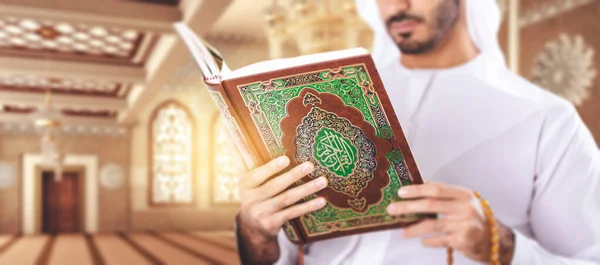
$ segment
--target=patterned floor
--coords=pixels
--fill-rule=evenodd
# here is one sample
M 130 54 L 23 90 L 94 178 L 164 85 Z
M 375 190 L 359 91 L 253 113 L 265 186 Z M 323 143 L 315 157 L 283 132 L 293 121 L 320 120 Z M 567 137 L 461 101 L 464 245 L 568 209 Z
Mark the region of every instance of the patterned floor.
M 240 264 L 236 254 L 235 240 L 231 232 L 185 232 L 175 233 L 148 233 L 114 234 L 81 235 L 77 234 L 27 236 L 23 237 L 16 236 L 0 235 L 0 265 L 159 265 L 185 265 L 224 264 Z

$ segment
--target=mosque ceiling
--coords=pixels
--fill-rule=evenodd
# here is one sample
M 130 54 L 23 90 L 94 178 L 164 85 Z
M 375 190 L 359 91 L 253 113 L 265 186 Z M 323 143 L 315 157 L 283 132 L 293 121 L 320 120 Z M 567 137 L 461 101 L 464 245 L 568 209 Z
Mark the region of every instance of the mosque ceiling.
M 108 1 L 84 0 L 73 1 L 53 0 L 1 0 L 0 5 L 0 124 L 17 123 L 21 127 L 30 122 L 27 115 L 44 105 L 46 94 L 50 92 L 52 103 L 64 114 L 65 118 L 85 124 L 102 124 L 117 128 L 126 127 L 134 123 L 140 110 L 160 89 L 172 74 L 190 57 L 183 44 L 175 34 L 172 26 L 174 22 L 185 21 L 199 36 L 206 33 L 229 4 L 231 0 L 142 0 Z

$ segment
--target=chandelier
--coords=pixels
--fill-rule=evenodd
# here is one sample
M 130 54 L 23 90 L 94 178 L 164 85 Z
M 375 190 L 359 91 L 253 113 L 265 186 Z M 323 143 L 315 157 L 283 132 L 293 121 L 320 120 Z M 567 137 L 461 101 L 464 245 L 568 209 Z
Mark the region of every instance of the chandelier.
M 332 51 L 358 47 L 371 48 L 372 32 L 365 22 L 358 16 L 354 0 L 290 0 L 287 9 L 276 0 L 273 1 L 265 16 L 266 30 L 269 46 L 270 57 L 274 59 L 298 55 L 289 53 L 293 50 L 302 55 Z
M 44 106 L 30 116 L 33 121 L 33 124 L 40 138 L 41 144 L 42 165 L 44 166 L 53 168 L 54 172 L 55 181 L 60 181 L 62 178 L 62 173 L 64 161 L 64 154 L 61 153 L 59 149 L 59 143 L 61 128 L 62 113 L 54 108 L 51 103 L 51 92 L 48 88 L 45 98 Z

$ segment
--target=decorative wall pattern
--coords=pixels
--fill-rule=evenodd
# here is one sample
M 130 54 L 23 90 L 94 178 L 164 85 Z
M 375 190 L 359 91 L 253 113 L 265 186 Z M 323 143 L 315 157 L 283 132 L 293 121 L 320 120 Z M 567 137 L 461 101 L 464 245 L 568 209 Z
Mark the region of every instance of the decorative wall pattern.
M 114 163 L 110 163 L 103 166 L 100 171 L 100 182 L 104 188 L 108 189 L 113 190 L 120 188 L 123 184 L 125 179 L 125 173 L 123 169 L 119 164 Z
M 521 16 L 519 22 L 520 26 L 523 27 L 531 25 L 559 15 L 563 13 L 568 12 L 577 8 L 584 5 L 591 3 L 598 0 L 554 0 L 536 1 L 536 3 L 530 0 L 529 1 L 525 0 L 526 4 L 533 7 L 526 8 L 521 12 Z
M 594 49 L 586 43 L 582 35 L 573 35 L 562 34 L 555 40 L 546 43 L 544 50 L 539 54 L 532 70 L 532 81 L 540 86 L 566 98 L 576 105 L 579 105 L 590 96 L 590 90 L 597 72 L 594 66 Z
M 600 143 L 600 80 L 597 69 L 600 65 L 600 56 L 596 53 L 600 47 L 600 25 L 597 18 L 600 14 L 600 1 L 596 0 L 520 0 L 521 8 L 524 12 L 521 18 L 520 41 L 520 74 L 538 85 L 571 101 L 577 108 L 579 114 L 596 139 L 596 143 Z M 522 20 L 527 17 L 536 19 Z
M 158 107 L 154 114 L 150 124 L 151 156 L 150 174 L 151 182 L 151 204 L 155 205 L 168 204 L 188 204 L 193 203 L 193 170 L 192 163 L 193 159 L 192 155 L 193 141 L 193 123 L 191 114 L 184 106 L 174 101 L 170 101 Z

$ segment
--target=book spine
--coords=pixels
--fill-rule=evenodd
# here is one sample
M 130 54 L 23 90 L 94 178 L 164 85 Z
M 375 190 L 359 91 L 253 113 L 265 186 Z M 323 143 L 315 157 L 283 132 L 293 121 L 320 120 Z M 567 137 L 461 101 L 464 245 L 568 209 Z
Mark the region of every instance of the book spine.
M 253 166 L 249 166 L 248 169 L 253 168 L 254 165 L 261 165 L 269 161 L 261 161 L 261 157 L 254 146 L 249 135 L 245 129 L 245 125 L 237 111 L 229 96 L 226 82 L 220 83 L 222 84 L 208 85 L 211 96 L 219 108 L 225 121 L 230 121 L 230 125 L 227 127 L 231 127 L 230 131 L 236 141 L 241 143 L 239 145 L 241 153 L 247 153 L 248 157 L 252 157 Z M 282 228 L 289 240 L 295 244 L 302 245 L 306 242 L 304 233 L 300 229 L 300 221 L 296 218 L 285 223 Z
M 232 138 L 241 154 L 246 170 L 252 169 L 261 162 L 259 157 L 248 135 L 244 130 L 242 121 L 240 117 L 237 113 L 226 91 L 224 83 L 216 83 L 206 82 L 207 87 L 211 97 L 218 108 L 225 124 Z

